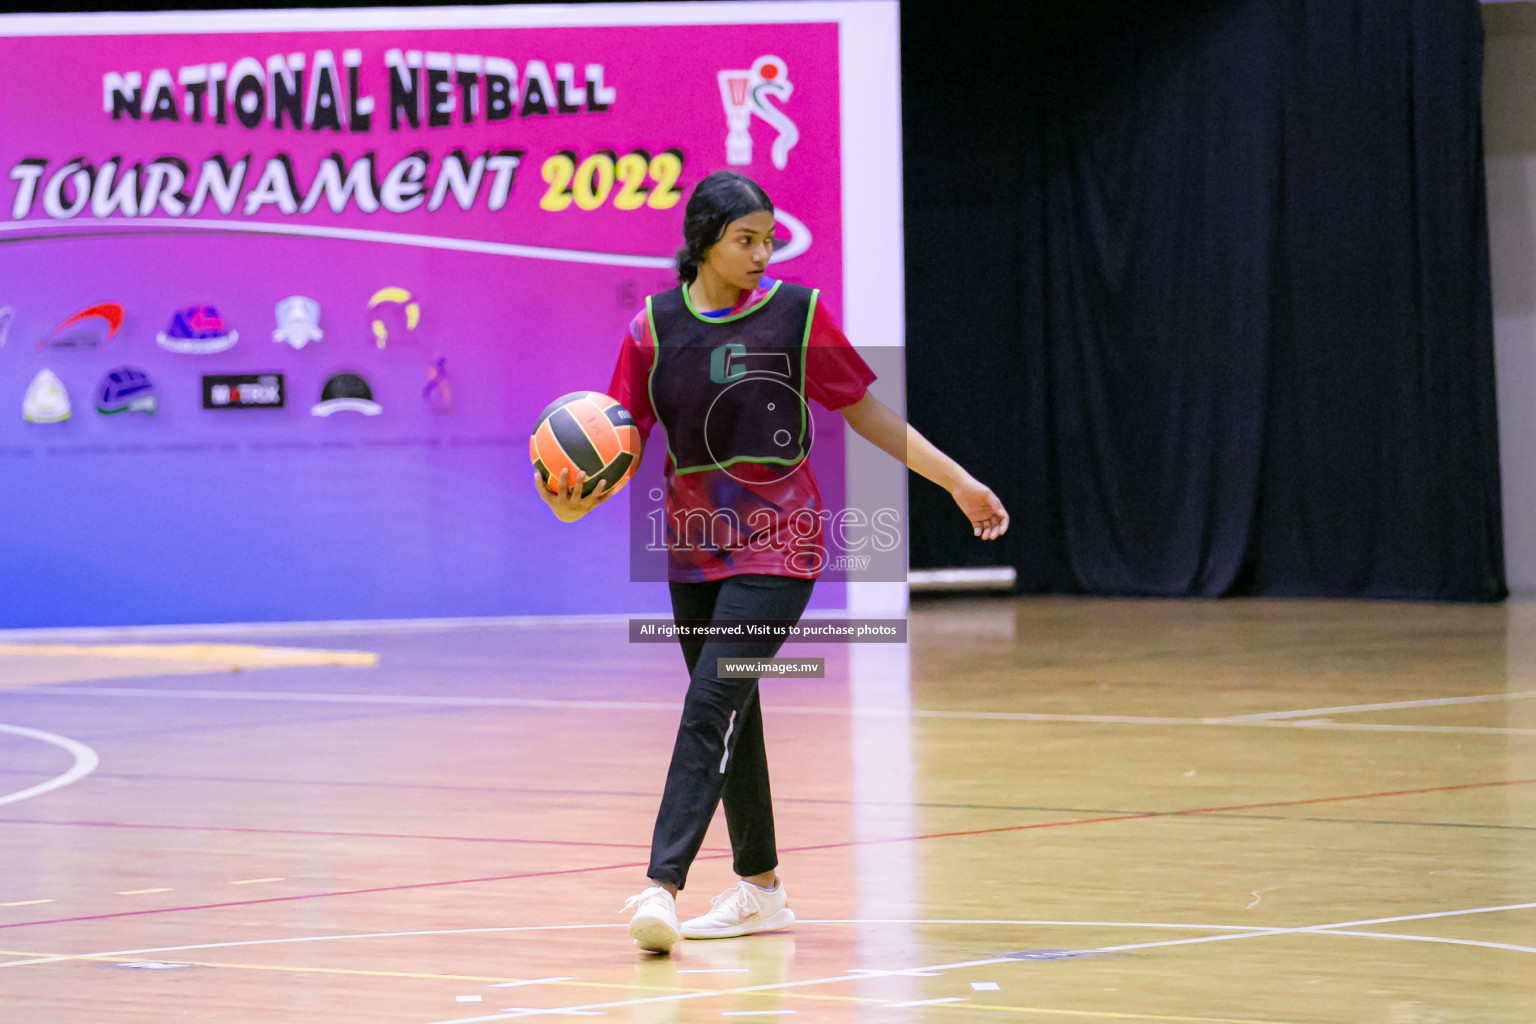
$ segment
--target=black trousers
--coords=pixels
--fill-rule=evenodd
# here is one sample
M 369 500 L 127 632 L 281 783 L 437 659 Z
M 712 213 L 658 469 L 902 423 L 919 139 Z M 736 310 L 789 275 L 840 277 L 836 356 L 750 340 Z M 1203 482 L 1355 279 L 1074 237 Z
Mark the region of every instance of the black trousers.
M 717 673 L 718 658 L 771 658 L 783 644 L 781 638 L 770 637 L 681 641 L 690 680 L 653 836 L 648 877 L 683 887 L 717 806 L 723 801 L 736 874 L 749 877 L 773 870 L 778 864 L 757 679 L 721 679 Z M 669 584 L 675 620 L 724 623 L 747 620 L 797 621 L 805 608 L 815 581 L 785 576 L 743 575 L 710 582 Z

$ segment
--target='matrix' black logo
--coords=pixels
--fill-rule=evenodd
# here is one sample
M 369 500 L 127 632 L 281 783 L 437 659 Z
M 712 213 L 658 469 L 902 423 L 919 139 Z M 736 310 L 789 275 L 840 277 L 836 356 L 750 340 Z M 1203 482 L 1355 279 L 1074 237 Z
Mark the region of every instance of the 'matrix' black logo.
M 229 409 L 252 408 L 280 409 L 284 407 L 285 396 L 282 373 L 260 373 L 256 374 L 211 374 L 202 376 L 202 404 L 204 409 Z

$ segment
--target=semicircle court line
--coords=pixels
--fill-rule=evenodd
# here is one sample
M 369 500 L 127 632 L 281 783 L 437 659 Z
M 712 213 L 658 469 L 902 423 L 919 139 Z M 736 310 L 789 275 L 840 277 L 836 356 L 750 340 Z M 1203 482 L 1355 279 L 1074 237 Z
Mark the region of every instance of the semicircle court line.
M 260 221 L 231 221 L 153 217 L 119 221 L 64 222 L 34 221 L 0 223 L 0 243 L 62 239 L 67 238 L 188 233 L 212 234 L 227 233 L 336 239 L 514 257 L 621 267 L 671 269 L 676 266 L 673 257 L 580 250 L 380 230 Z M 811 248 L 812 236 L 804 222 L 782 210 L 774 210 L 774 217 L 791 229 L 791 240 L 769 258 L 773 264 L 800 256 Z
M 75 740 L 44 731 L 18 726 L 0 724 L 0 732 L 33 739 L 60 747 L 70 753 L 75 759 L 74 764 L 62 774 L 37 785 L 0 797 L 0 806 L 21 802 L 67 786 L 91 774 L 100 764 L 99 755 L 91 748 Z

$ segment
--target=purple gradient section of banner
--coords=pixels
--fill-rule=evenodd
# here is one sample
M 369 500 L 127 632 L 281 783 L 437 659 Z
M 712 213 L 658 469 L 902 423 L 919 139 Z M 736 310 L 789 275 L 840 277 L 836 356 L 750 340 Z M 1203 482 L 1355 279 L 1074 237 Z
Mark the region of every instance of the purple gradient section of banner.
M 837 30 L 833 23 L 718 27 L 553 28 L 0 39 L 0 305 L 13 311 L 0 362 L 0 580 L 0 627 L 625 612 L 665 609 L 665 587 L 630 583 L 626 513 L 609 506 L 576 525 L 558 524 L 534 493 L 526 439 L 540 410 L 561 393 L 606 387 L 626 328 L 646 294 L 674 284 L 662 261 L 679 245 L 682 207 L 616 209 L 617 185 L 598 209 L 541 209 L 551 186 L 541 172 L 551 156 L 678 152 L 681 195 L 707 173 L 725 167 L 728 123 L 716 74 L 774 55 L 793 91 L 764 98 L 799 134 L 781 169 L 770 155 L 779 131 L 771 114 L 751 117 L 752 163 L 736 167 L 759 181 L 789 217 L 783 233 L 810 248 L 774 266 L 774 276 L 818 287 L 833 313 L 842 311 Z M 359 92 L 375 99 L 370 133 L 339 131 L 190 123 L 178 85 L 178 121 L 113 120 L 104 107 L 103 76 L 139 72 L 148 96 L 153 71 L 254 58 L 265 69 L 271 55 L 306 55 L 306 90 L 320 50 L 333 54 L 346 103 L 344 50 L 359 50 Z M 574 67 L 573 98 L 589 65 L 601 65 L 609 109 L 463 123 L 460 107 L 448 127 L 390 130 L 388 51 L 512 60 L 522 96 L 530 60 Z M 425 195 L 453 152 L 521 154 L 504 207 L 491 210 L 489 170 L 466 211 L 450 191 L 436 210 L 333 212 L 323 199 L 309 214 L 244 206 L 271 159 L 286 157 L 300 204 L 330 153 L 349 166 L 371 153 L 376 180 L 414 152 L 425 162 Z M 174 216 L 174 201 L 138 215 L 48 217 L 42 199 L 51 176 L 75 159 L 97 171 L 117 159 L 111 190 L 137 164 L 136 191 L 150 162 L 172 156 L 186 164 L 190 182 L 214 155 L 232 165 L 250 157 L 235 210 Z M 172 353 L 155 342 L 179 306 L 213 305 L 240 338 L 230 350 L 204 356 Z M 201 409 L 201 375 L 282 372 L 285 409 Z M 125 364 L 145 371 L 157 387 L 159 413 L 102 415 L 93 406 L 103 374 Z M 98 349 L 52 349 L 46 341 L 65 317 L 102 301 L 124 306 L 122 330 Z M 273 339 L 276 303 L 295 294 L 318 301 L 324 338 L 297 350 Z M 74 413 L 64 424 L 25 423 L 21 405 L 31 380 L 46 367 L 66 384 Z M 327 379 L 344 371 L 364 377 L 383 413 L 311 415 Z M 423 238 L 651 258 L 652 266 L 610 265 L 609 256 L 540 258 L 421 245 Z M 819 410 L 819 465 L 841 466 L 841 419 Z M 438 359 L 446 369 L 455 407 L 435 412 L 423 394 Z M 384 233 L 373 240 L 250 233 L 260 226 Z M 13 169 L 44 160 L 31 204 L 14 209 L 25 181 Z M 368 302 L 385 287 L 406 290 L 420 315 L 411 331 L 403 301 Z M 812 605 L 841 606 L 842 586 L 824 583 Z M 838 501 L 843 480 L 822 470 L 823 496 Z M 387 328 L 380 346 L 371 321 Z

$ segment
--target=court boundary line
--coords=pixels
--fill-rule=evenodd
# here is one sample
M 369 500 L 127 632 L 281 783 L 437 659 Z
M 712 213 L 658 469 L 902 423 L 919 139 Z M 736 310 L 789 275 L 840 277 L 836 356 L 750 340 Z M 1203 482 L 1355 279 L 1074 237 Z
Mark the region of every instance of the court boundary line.
M 397 833 L 375 833 L 229 826 L 93 821 L 0 818 L 0 824 L 106 828 L 153 831 L 202 832 L 349 839 L 384 839 L 520 845 L 581 847 L 626 850 L 649 850 L 649 843 L 616 843 L 581 840 L 453 836 Z M 718 847 L 705 847 L 704 851 L 710 853 L 730 852 Z
M 1281 711 L 1229 716 L 1225 720 L 1235 722 L 1313 717 L 1328 714 L 1356 713 L 1374 711 L 1519 700 L 1536 698 L 1536 690 L 1443 698 L 1431 698 Z
M 6 689 L 0 695 L 16 694 L 159 699 L 458 707 L 493 707 L 574 710 L 612 710 L 681 712 L 681 702 L 593 700 L 562 698 L 448 696 L 296 691 L 210 690 L 78 686 L 71 684 L 47 684 Z M 1139 716 L 1056 713 L 956 711 L 933 709 L 856 708 L 830 705 L 764 705 L 766 710 L 776 714 L 986 721 L 1058 722 L 1094 724 L 1215 726 L 1461 734 L 1536 735 L 1536 728 L 1453 726 L 1349 722 L 1296 718 Z
M 1536 908 L 1536 902 L 1360 920 L 1291 928 L 1256 928 L 1250 931 L 1146 943 L 1135 943 L 1095 948 L 1092 952 L 1105 953 L 1200 944 L 1211 942 L 1297 934 L 1351 934 L 1338 929 Z M 702 994 L 690 993 L 612 1002 L 547 1008 L 536 1011 L 541 1014 L 612 1009 L 621 1007 L 709 997 L 770 992 L 822 984 L 905 974 L 913 970 L 940 971 L 1027 962 L 1004 956 L 926 966 L 904 968 L 900 971 L 876 973 L 846 974 L 817 979 L 721 989 Z M 520 1011 L 434 1021 L 428 1024 L 476 1024 L 533 1015 Z
M 1318 933 L 1323 934 L 1408 941 L 1431 942 L 1444 944 L 1461 945 L 1519 952 L 1536 953 L 1536 946 L 1529 946 L 1450 937 L 1414 935 L 1410 934 L 1365 932 L 1349 930 L 1334 930 Z
M 364 978 L 391 978 L 395 979 L 486 983 L 494 987 L 521 987 L 529 984 L 554 983 L 552 979 L 521 981 L 501 975 L 471 975 L 423 972 L 376 970 L 357 968 L 337 968 L 276 964 L 216 962 L 175 959 L 162 962 L 180 966 L 273 973 L 310 974 Z M 631 982 L 580 982 L 575 979 L 562 980 L 570 987 L 669 992 L 706 990 L 675 985 L 669 986 Z M 73 956 L 40 956 L 28 963 L 83 962 L 117 964 L 143 962 L 131 954 L 93 954 Z
M 471 878 L 410 883 L 317 893 L 307 893 L 247 900 L 125 911 L 30 922 L 16 922 L 0 924 L 0 930 L 26 927 L 108 920 L 130 917 L 220 909 L 315 899 L 393 892 L 554 876 L 647 867 L 649 862 L 635 862 Z M 721 859 L 730 854 L 700 855 L 696 860 Z
M 1169 922 L 1117 922 L 1028 919 L 803 919 L 803 925 L 867 924 L 984 925 L 1027 927 L 1163 929 L 1227 933 L 1178 939 L 1131 943 L 1080 950 L 1086 953 L 1111 953 L 1278 935 L 1313 934 L 1470 946 L 1536 954 L 1536 947 L 1436 936 L 1346 930 L 1368 925 L 1436 919 L 1536 908 L 1536 902 L 1435 912 L 1288 928 Z M 723 989 L 698 989 L 685 986 L 634 985 L 563 978 L 517 980 L 513 985 L 547 983 L 560 988 L 636 988 L 663 991 L 667 994 L 602 1004 L 544 1008 L 508 1008 L 494 1015 L 435 1022 L 431 1024 L 457 1024 L 598 1009 L 733 994 L 760 995 L 840 981 L 854 981 L 1025 962 L 1011 955 L 970 961 L 886 970 L 859 968 L 825 978 Z M 614 929 L 626 926 L 622 923 L 609 924 L 512 926 L 293 937 L 122 950 L 87 954 L 38 955 L 28 960 L 0 963 L 0 968 L 72 961 L 131 962 L 134 957 L 168 952 L 380 938 L 520 932 Z M 499 977 L 321 968 L 271 964 L 218 963 L 173 959 L 167 962 L 211 968 L 451 981 L 500 981 Z M 1074 1010 L 1056 1008 L 974 1004 L 961 1008 L 1096 1018 L 1208 1022 L 1215 1024 L 1286 1024 L 1282 1021 Z M 790 998 L 860 1002 L 887 1007 L 901 1005 L 870 998 L 784 993 Z
M 650 848 L 643 843 L 609 843 L 584 840 L 541 839 L 510 837 L 477 837 L 390 833 L 373 833 L 156 823 L 0 818 L 0 825 L 42 826 L 157 831 L 197 832 L 352 839 L 500 844 L 520 846 L 552 846 L 599 849 L 636 850 Z M 1244 820 L 1297 823 L 1536 832 L 1536 826 L 1515 826 L 1484 823 L 1244 814 L 1235 812 L 1209 811 L 1200 816 L 1218 820 Z M 936 805 L 959 810 L 997 810 L 1018 813 L 1059 813 L 1092 814 L 1132 818 L 1144 815 L 1171 816 L 1169 812 L 1079 809 L 1049 807 Z M 726 848 L 707 846 L 700 849 L 702 854 L 712 856 L 728 854 Z M 798 802 L 791 798 L 780 798 L 785 803 Z M 660 798 L 646 793 L 648 798 Z
M 838 843 L 783 848 L 780 852 L 805 852 L 856 846 L 1005 833 L 1067 826 L 1207 815 L 1214 817 L 1237 811 L 1342 802 L 1511 786 L 1536 784 L 1534 779 L 1527 779 L 1455 784 L 1445 786 L 1278 801 L 1272 801 L 1241 805 L 1127 813 L 1082 819 L 1075 819 L 926 834 L 914 836 L 847 841 Z
M 262 622 L 160 624 L 128 626 L 17 627 L 0 630 L 0 640 L 11 641 L 45 640 L 86 641 L 96 638 L 104 640 L 194 638 L 198 637 L 367 633 L 405 633 L 480 628 L 540 628 L 555 625 L 583 626 L 621 623 L 630 618 L 663 613 L 662 612 L 635 612 L 578 615 L 455 617 L 416 619 L 310 620 Z
M 496 926 L 473 928 L 416 930 L 304 936 L 118 950 L 87 954 L 34 954 L 11 951 L 0 954 L 34 956 L 33 960 L 0 962 L 0 968 L 21 966 L 81 958 L 129 956 L 183 951 L 381 938 L 404 938 L 428 936 L 543 931 L 614 929 L 628 927 L 625 922 L 595 924 Z M 1207 931 L 1252 931 L 1253 925 L 1190 924 L 1171 922 L 1118 922 L 949 918 L 928 919 L 846 918 L 797 919 L 798 924 L 815 925 L 894 924 L 1042 926 L 1079 927 L 1115 927 Z
M 619 612 L 564 615 L 529 615 L 341 620 L 292 620 L 263 622 L 152 624 L 116 626 L 0 627 L 0 642 L 45 641 L 68 642 L 172 639 L 201 637 L 373 633 L 411 633 L 486 628 L 544 628 L 554 626 L 622 625 L 635 618 L 653 618 L 671 613 L 667 607 Z M 808 611 L 820 618 L 850 618 L 858 614 L 846 608 L 812 608 Z
M 134 781 L 213 784 L 220 783 L 279 786 L 328 786 L 332 787 L 440 791 L 500 795 L 512 794 L 539 797 L 603 797 L 660 800 L 661 790 L 650 791 L 484 786 L 457 786 L 410 782 L 373 782 L 357 780 L 192 776 L 151 773 L 99 772 L 94 773 L 98 778 Z M 882 808 L 903 808 L 1069 814 L 1132 814 L 1140 812 L 1122 808 L 1080 808 L 1045 805 L 981 804 L 930 801 L 850 800 L 784 795 L 775 795 L 775 803 Z M 1371 825 L 1398 827 L 1449 828 L 1534 832 L 1536 827 L 1475 822 L 1422 821 L 1399 819 L 1308 817 L 1212 812 L 1212 817 L 1242 820 Z M 62 822 L 40 819 L 0 818 L 0 824 L 71 824 L 90 827 L 91 822 Z M 130 828 L 172 827 L 129 822 L 102 824 Z M 20 773 L 19 769 L 0 768 L 0 776 Z M 716 852 L 720 848 L 704 847 L 705 851 Z

